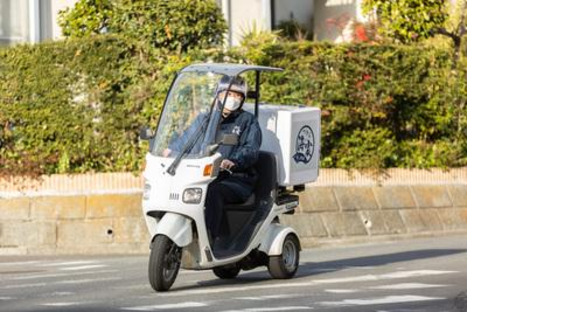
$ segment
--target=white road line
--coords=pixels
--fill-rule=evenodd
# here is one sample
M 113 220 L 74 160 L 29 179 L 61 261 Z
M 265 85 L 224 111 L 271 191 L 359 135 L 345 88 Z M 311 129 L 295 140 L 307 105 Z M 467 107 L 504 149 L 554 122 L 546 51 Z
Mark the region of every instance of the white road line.
M 96 282 L 109 281 L 120 280 L 123 278 L 121 277 L 112 277 L 108 278 L 103 278 L 89 279 L 73 280 L 69 280 L 61 281 L 54 284 L 64 284 L 62 285 L 75 284 L 87 283 Z
M 320 269 L 315 269 L 305 270 L 308 272 L 318 273 L 321 272 L 332 272 L 340 270 L 338 269 L 333 269 L 324 268 Z
M 312 307 L 304 306 L 290 306 L 286 307 L 273 307 L 255 308 L 251 308 L 240 310 L 232 310 L 222 311 L 225 312 L 268 312 L 273 311 L 271 312 L 278 311 L 284 311 L 305 310 L 309 310 L 313 309 Z
M 61 268 L 58 270 L 66 271 L 70 271 L 83 270 L 99 268 L 107 267 L 107 265 L 101 264 L 99 265 L 91 265 L 79 266 L 71 267 Z
M 41 278 L 60 277 L 64 277 L 84 275 L 96 274 L 113 273 L 118 272 L 118 270 L 100 270 L 98 271 L 81 272 L 69 273 L 62 273 L 46 274 L 32 275 L 24 276 L 9 278 L 9 280 L 21 280 L 36 279 Z
M 353 289 L 325 289 L 325 292 L 334 293 L 339 293 L 337 294 L 346 293 L 355 293 L 360 291 L 361 290 Z
M 97 263 L 97 261 L 74 261 L 70 262 L 62 262 L 43 264 L 37 266 L 44 267 L 63 266 L 76 265 L 84 265 Z
M 302 296 L 303 295 L 295 294 L 282 294 L 278 295 L 269 295 L 257 297 L 238 297 L 233 299 L 241 300 L 260 301 L 268 300 L 273 299 L 282 299 L 293 298 Z
M 166 293 L 155 294 L 155 296 L 166 297 L 171 297 L 191 295 L 208 294 L 242 291 L 245 292 L 255 290 L 294 287 L 303 287 L 312 286 L 318 284 L 329 284 L 358 282 L 375 281 L 379 280 L 392 279 L 423 276 L 428 275 L 433 275 L 457 273 L 457 271 L 418 270 L 414 271 L 406 271 L 396 272 L 380 275 L 367 275 L 352 277 L 324 279 L 319 279 L 307 282 L 302 282 L 278 284 L 271 284 L 248 286 L 246 285 L 234 287 L 218 287 L 206 289 L 201 289 L 181 291 Z
M 156 294 L 156 296 L 165 297 L 171 297 L 188 295 L 209 294 L 228 292 L 243 291 L 278 288 L 293 287 L 298 287 L 311 286 L 312 283 L 305 282 L 307 283 L 293 283 L 275 284 L 259 285 L 251 286 L 229 287 L 212 288 L 208 289 L 191 290 L 185 291 L 166 293 L 162 293 Z
M 112 277 L 108 278 L 85 279 L 77 280 L 67 280 L 50 283 L 52 285 L 63 285 L 76 284 L 96 282 L 107 281 L 117 280 L 121 280 L 123 278 L 119 277 Z M 35 283 L 27 284 L 11 285 L 5 286 L 1 288 L 0 289 L 13 289 L 33 287 L 43 287 L 49 284 L 47 283 L 42 282 L 44 283 Z
M 207 306 L 207 304 L 198 302 L 184 302 L 180 303 L 173 304 L 157 305 L 145 306 L 131 307 L 121 308 L 122 310 L 141 311 L 150 311 L 161 310 L 180 309 L 185 308 L 202 307 Z
M 420 283 L 400 283 L 402 284 L 383 285 L 381 286 L 369 287 L 369 289 L 393 290 L 412 289 L 436 288 L 439 287 L 448 287 L 449 285 L 424 284 Z
M 60 291 L 58 292 L 54 292 L 50 294 L 49 293 L 49 297 L 66 296 L 72 295 L 76 294 L 74 292 Z
M 362 275 L 364 276 L 347 277 L 343 278 L 321 279 L 313 280 L 312 283 L 319 284 L 325 284 L 344 283 L 357 282 L 370 281 L 377 280 L 379 276 L 375 275 Z
M 385 274 L 379 276 L 379 279 L 387 279 L 404 278 L 415 277 L 431 275 L 438 275 L 445 274 L 458 273 L 458 271 L 449 271 L 429 270 L 417 270 L 413 271 L 404 271 L 396 272 Z
M 443 300 L 446 298 L 438 297 L 415 296 L 413 295 L 405 295 L 403 296 L 389 296 L 381 298 L 369 299 L 347 299 L 339 301 L 333 301 L 319 302 L 318 304 L 326 306 L 345 306 L 356 305 L 361 306 L 383 304 L 387 304 L 409 302 L 415 302 L 437 300 Z
M 77 305 L 82 304 L 81 302 L 57 302 L 55 303 L 49 303 L 41 304 L 43 306 L 62 307 Z
M 12 300 L 16 298 L 11 297 L 0 297 L 0 300 L 4 301 L 7 300 Z

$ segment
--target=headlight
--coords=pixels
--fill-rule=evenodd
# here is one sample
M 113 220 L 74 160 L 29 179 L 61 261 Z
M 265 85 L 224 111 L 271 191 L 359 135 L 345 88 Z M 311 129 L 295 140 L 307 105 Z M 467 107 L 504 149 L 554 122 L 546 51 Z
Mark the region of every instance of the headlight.
M 200 188 L 189 188 L 191 189 L 186 189 L 184 190 L 182 198 L 184 203 L 194 204 L 198 204 L 201 202 L 202 196 L 202 189 Z
M 151 188 L 151 186 L 147 183 L 145 183 L 143 194 L 143 198 L 144 200 L 148 200 L 150 196 Z

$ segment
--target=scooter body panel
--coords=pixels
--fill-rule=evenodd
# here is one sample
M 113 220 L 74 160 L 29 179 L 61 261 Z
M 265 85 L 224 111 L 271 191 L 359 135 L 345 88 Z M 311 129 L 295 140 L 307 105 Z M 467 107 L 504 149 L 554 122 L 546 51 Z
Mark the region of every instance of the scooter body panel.
M 180 247 L 188 246 L 192 241 L 192 230 L 191 219 L 179 214 L 169 212 L 164 214 L 164 215 L 158 223 L 154 234 L 152 240 L 158 235 L 164 235 L 168 237 L 176 244 Z
M 294 229 L 288 226 L 283 225 L 276 223 L 271 223 L 266 233 L 267 235 L 263 239 L 260 245 L 259 250 L 265 253 L 269 256 L 278 256 L 282 254 L 283 246 L 283 242 L 287 235 L 292 234 L 298 236 L 298 235 Z
M 214 180 L 217 175 L 217 171 L 208 176 L 203 176 L 203 171 L 206 165 L 213 164 L 215 170 L 220 169 L 215 166 L 221 159 L 221 155 L 217 153 L 212 156 L 198 159 L 183 159 L 174 177 L 166 172 L 173 159 L 154 156 L 150 154 L 146 156 L 147 164 L 144 174 L 145 182 L 149 189 L 149 195 L 142 200 L 143 211 L 152 241 L 156 235 L 161 234 L 167 235 L 179 246 L 184 248 L 182 268 L 186 269 L 203 270 L 235 263 L 243 259 L 253 250 L 257 249 L 269 255 L 280 255 L 282 251 L 282 244 L 286 236 L 290 234 L 298 235 L 294 229 L 272 222 L 276 217 L 288 211 L 291 205 L 279 206 L 273 203 L 269 213 L 257 230 L 245 250 L 238 254 L 223 258 L 216 258 L 210 244 L 205 221 L 204 205 L 209 183 Z M 199 204 L 183 203 L 182 196 L 185 189 L 194 187 L 202 189 L 202 197 Z

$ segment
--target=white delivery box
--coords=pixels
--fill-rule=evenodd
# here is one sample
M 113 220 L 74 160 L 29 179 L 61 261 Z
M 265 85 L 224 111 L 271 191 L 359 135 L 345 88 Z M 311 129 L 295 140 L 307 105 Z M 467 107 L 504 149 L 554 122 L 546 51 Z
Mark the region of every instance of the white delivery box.
M 303 184 L 315 181 L 319 174 L 320 144 L 320 120 L 321 116 L 319 108 L 313 107 L 283 105 L 259 104 L 258 119 L 262 134 L 262 141 L 261 150 L 271 152 L 276 155 L 278 163 L 278 185 L 283 186 L 290 186 Z M 254 113 L 254 105 L 249 103 L 244 105 L 245 110 Z

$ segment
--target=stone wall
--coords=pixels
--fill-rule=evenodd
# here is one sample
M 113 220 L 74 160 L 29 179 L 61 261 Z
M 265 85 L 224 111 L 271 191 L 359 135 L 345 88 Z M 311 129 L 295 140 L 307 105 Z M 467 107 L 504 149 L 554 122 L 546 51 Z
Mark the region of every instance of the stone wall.
M 13 183 L 0 184 L 0 254 L 131 254 L 148 252 L 149 237 L 141 209 L 140 177 L 129 174 L 98 174 L 98 180 L 80 176 L 54 176 L 44 181 L 35 181 L 28 185 L 20 183 L 19 188 Z M 343 176 L 334 172 L 321 172 L 321 181 L 300 194 L 300 205 L 294 215 L 284 215 L 281 221 L 296 229 L 306 247 L 318 244 L 327 240 L 346 239 L 388 238 L 404 235 L 435 235 L 467 231 L 467 188 L 466 171 L 443 173 L 420 172 L 423 177 L 417 179 L 402 170 L 398 180 L 392 174 L 390 179 L 381 180 L 380 176 L 356 173 Z M 59 187 L 55 180 L 62 179 L 65 186 Z M 412 178 L 400 178 L 405 175 Z M 85 185 L 78 181 L 86 181 Z

